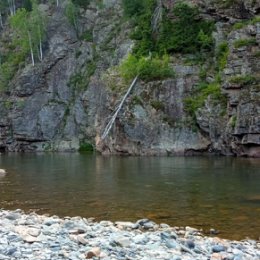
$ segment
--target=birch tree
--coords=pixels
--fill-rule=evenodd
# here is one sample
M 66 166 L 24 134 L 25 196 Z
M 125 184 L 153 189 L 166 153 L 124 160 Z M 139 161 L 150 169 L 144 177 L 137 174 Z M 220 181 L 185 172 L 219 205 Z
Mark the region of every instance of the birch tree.
M 10 13 L 11 16 L 15 15 L 16 11 L 16 9 L 15 0 L 7 0 L 8 2 L 9 9 Z
M 35 1 L 33 1 L 32 8 L 32 10 L 30 14 L 30 19 L 31 29 L 33 37 L 33 40 L 34 50 L 37 52 L 38 58 L 41 62 L 43 59 L 43 43 L 45 36 L 45 25 L 46 23 L 44 15 L 42 14 L 38 8 L 38 6 Z
M 17 13 L 10 18 L 10 23 L 13 29 L 15 30 L 16 34 L 16 38 L 15 40 L 19 47 L 20 47 L 21 51 L 26 52 L 29 50 L 30 52 L 32 64 L 34 67 L 35 62 L 33 48 L 32 38 L 32 34 L 30 29 L 29 18 L 29 13 L 24 9 L 22 8 L 17 11 Z
M 15 15 L 10 18 L 10 23 L 16 34 L 15 40 L 21 51 L 26 53 L 30 52 L 31 60 L 33 67 L 35 64 L 35 54 L 37 54 L 39 60 L 42 61 L 43 57 L 42 43 L 44 38 L 45 30 L 44 16 L 41 13 L 38 8 L 38 5 L 33 1 L 33 8 L 31 12 L 27 12 L 24 8 L 19 9 Z

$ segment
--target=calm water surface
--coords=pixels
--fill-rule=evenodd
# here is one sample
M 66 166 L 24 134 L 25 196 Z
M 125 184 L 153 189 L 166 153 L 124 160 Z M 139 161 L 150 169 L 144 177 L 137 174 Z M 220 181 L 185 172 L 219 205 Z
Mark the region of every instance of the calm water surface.
M 99 220 L 135 220 L 146 217 L 154 220 L 159 223 L 166 223 L 178 226 L 184 226 L 188 225 L 208 230 L 212 227 L 221 231 L 220 236 L 236 239 L 241 239 L 247 236 L 256 239 L 260 236 L 260 159 L 213 158 L 151 157 L 141 158 L 119 157 L 106 157 L 82 154 L 13 154 L 5 155 L 1 154 L 0 159 L 0 168 L 6 168 L 9 174 L 0 180 L 0 208 L 13 209 L 35 210 L 39 213 L 48 213 L 63 216 L 74 216 L 95 217 Z

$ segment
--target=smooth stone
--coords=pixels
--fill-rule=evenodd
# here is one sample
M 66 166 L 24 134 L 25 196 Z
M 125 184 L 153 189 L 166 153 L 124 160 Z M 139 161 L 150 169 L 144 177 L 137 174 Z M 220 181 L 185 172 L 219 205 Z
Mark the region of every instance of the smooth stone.
M 89 259 L 93 258 L 94 257 L 99 257 L 101 253 L 101 251 L 99 247 L 95 247 L 93 248 L 86 253 L 85 254 L 86 258 Z
M 34 237 L 38 237 L 39 236 L 41 232 L 40 229 L 36 228 L 29 228 L 28 230 L 28 234 Z
M 82 234 L 86 233 L 86 230 L 81 228 L 79 228 L 75 229 L 69 230 L 69 234 Z
M 191 233 L 192 234 L 198 232 L 198 229 L 187 226 L 186 225 L 185 231 Z
M 114 224 L 110 221 L 101 221 L 99 224 L 102 226 L 107 227 L 111 226 Z
M 210 232 L 211 235 L 215 235 L 219 234 L 219 231 L 212 228 L 211 228 L 209 232 Z
M 175 239 L 175 241 L 178 237 L 176 233 L 174 232 L 168 233 L 170 232 L 162 232 L 160 235 L 160 236 L 162 240 L 169 239 Z
M 175 243 L 177 242 L 171 239 L 165 239 L 164 242 L 165 240 L 165 245 L 170 249 L 174 248 L 174 249 L 179 247 L 178 243 Z
M 11 256 L 12 255 L 17 251 L 17 248 L 15 247 L 10 247 L 12 248 L 8 248 L 5 253 L 5 255 Z
M 21 216 L 19 213 L 10 213 L 6 215 L 5 218 L 12 221 L 15 220 L 19 219 Z
M 195 248 L 195 243 L 191 240 L 187 240 L 185 243 L 187 247 L 191 249 Z
M 212 252 L 218 253 L 224 251 L 226 251 L 226 247 L 222 245 L 214 245 L 212 248 Z
M 4 169 L 0 169 L 0 177 L 5 177 L 6 175 L 6 170 Z
M 121 227 L 125 229 L 126 228 L 131 228 L 132 229 L 134 225 L 134 223 L 130 222 L 117 221 L 116 223 L 115 221 L 115 224 L 117 227 Z
M 170 228 L 170 226 L 168 224 L 162 223 L 161 222 L 160 227 L 164 229 Z
M 77 237 L 77 241 L 81 244 L 85 245 L 89 242 L 85 239 L 85 236 L 83 235 L 78 235 Z
M 131 243 L 130 239 L 126 237 L 120 236 L 115 238 L 114 238 L 113 242 L 117 245 L 123 247 L 128 247 Z
M 133 242 L 136 244 L 144 244 L 148 242 L 149 240 L 144 234 L 140 234 L 133 237 Z
M 35 237 L 30 235 L 26 235 L 22 237 L 25 242 L 29 243 L 33 243 L 39 240 Z
M 143 224 L 142 227 L 145 229 L 153 229 L 154 228 L 156 224 L 154 222 L 150 221 L 148 222 Z
M 150 221 L 149 219 L 141 219 L 137 221 L 136 224 L 138 224 L 142 226 L 146 223 Z

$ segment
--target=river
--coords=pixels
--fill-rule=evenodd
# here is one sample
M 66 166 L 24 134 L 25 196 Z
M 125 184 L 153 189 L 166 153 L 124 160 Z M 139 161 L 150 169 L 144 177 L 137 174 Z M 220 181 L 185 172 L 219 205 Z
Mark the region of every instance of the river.
M 5 177 L 0 178 L 0 208 L 9 209 L 15 209 L 20 208 L 26 211 L 34 210 L 38 213 L 47 213 L 62 216 L 73 216 L 94 217 L 98 220 L 127 220 L 134 221 L 141 218 L 148 218 L 160 223 L 165 223 L 175 226 L 190 226 L 202 228 L 207 232 L 211 227 L 220 231 L 219 236 L 234 239 L 242 239 L 246 237 L 258 239 L 260 235 L 260 159 L 213 157 L 103 157 L 98 155 L 65 153 L 59 154 L 0 154 L 0 168 L 5 168 L 8 173 Z

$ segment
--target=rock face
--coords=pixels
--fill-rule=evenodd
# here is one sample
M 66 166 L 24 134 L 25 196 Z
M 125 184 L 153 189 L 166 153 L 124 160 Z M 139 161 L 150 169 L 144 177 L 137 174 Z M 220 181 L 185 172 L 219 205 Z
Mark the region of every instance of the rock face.
M 243 82 L 246 76 L 251 76 L 259 80 L 259 66 L 260 22 L 246 23 L 235 30 L 234 23 L 253 17 L 259 12 L 259 4 L 254 1 L 243 1 L 242 5 L 237 4 L 235 8 L 220 5 L 214 1 L 192 1 L 202 9 L 204 15 L 216 20 L 216 29 L 214 33 L 216 47 L 225 40 L 228 45 L 227 63 L 221 75 L 223 80 L 222 91 L 227 97 L 225 111 L 218 105 L 212 103 L 209 96 L 204 106 L 197 110 L 195 123 L 185 110 L 185 99 L 193 94 L 193 90 L 200 79 L 200 66 L 186 64 L 184 57 L 172 58 L 172 66 L 176 73 L 176 77 L 161 81 L 147 82 L 139 81 L 124 105 L 109 136 L 104 140 L 99 139 L 109 118 L 125 91 L 111 88 L 105 75 L 108 69 L 118 64 L 131 49 L 134 43 L 129 37 L 132 29 L 122 17 L 121 0 L 105 0 L 101 8 L 92 2 L 87 10 L 81 10 L 78 33 L 69 23 L 64 13 L 66 1 L 57 9 L 43 3 L 40 8 L 49 16 L 43 63 L 37 63 L 35 67 L 28 65 L 19 70 L 9 85 L 9 90 L 0 94 L 0 151 L 75 151 L 86 143 L 91 143 L 100 152 L 109 154 L 113 153 L 137 155 L 189 155 L 213 152 L 217 154 L 260 157 L 260 96 L 259 81 Z M 235 43 L 241 39 L 254 39 L 249 43 L 236 48 Z M 170 5 L 172 1 L 164 1 L 164 5 Z M 1 32 L 1 39 L 5 34 Z

